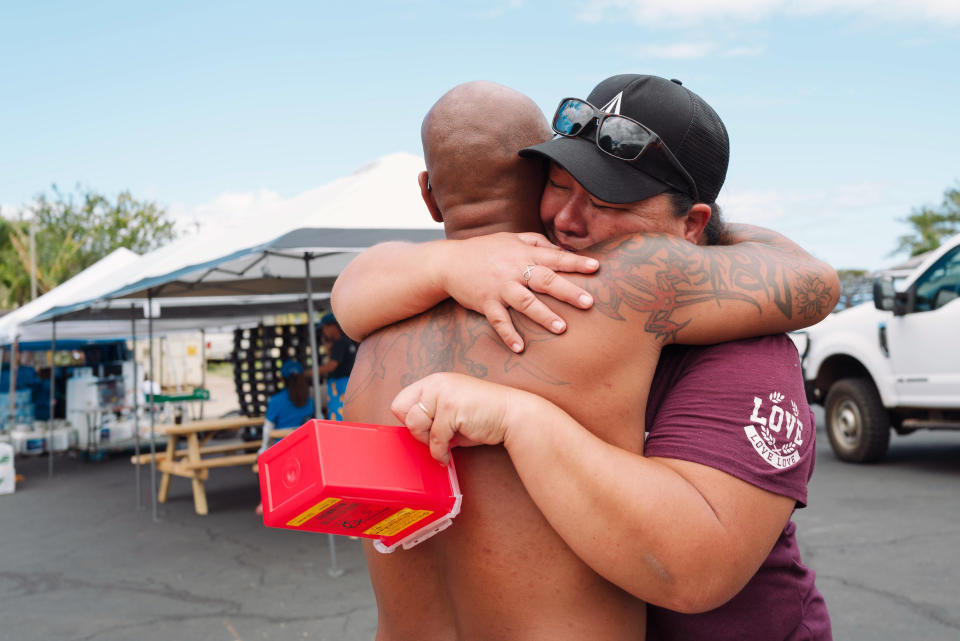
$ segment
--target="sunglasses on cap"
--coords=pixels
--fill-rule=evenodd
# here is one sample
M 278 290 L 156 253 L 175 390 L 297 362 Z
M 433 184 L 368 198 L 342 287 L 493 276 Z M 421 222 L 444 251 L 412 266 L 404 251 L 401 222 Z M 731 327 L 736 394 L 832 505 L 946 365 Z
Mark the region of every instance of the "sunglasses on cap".
M 573 138 L 583 134 L 589 125 L 596 119 L 596 129 L 595 142 L 599 149 L 609 155 L 628 162 L 634 162 L 651 148 L 659 148 L 689 184 L 694 200 L 699 200 L 697 187 L 693 179 L 659 136 L 646 126 L 629 117 L 601 111 L 585 100 L 574 98 L 565 98 L 560 102 L 552 121 L 552 130 L 561 136 Z M 680 191 L 684 190 L 658 178 L 666 184 Z

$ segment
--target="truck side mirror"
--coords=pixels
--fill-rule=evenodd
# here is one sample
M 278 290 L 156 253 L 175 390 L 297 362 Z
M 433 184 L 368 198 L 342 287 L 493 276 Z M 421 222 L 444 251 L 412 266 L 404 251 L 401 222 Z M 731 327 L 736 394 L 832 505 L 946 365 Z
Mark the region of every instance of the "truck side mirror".
M 893 276 L 886 275 L 878 277 L 874 282 L 874 304 L 877 309 L 885 311 L 891 311 L 897 316 L 901 316 L 907 314 L 911 298 L 907 293 L 896 291 L 893 285 Z
M 873 286 L 873 294 L 875 307 L 880 310 L 887 311 L 892 311 L 894 307 L 895 291 L 893 285 L 893 281 L 891 276 L 880 276 L 875 279 Z

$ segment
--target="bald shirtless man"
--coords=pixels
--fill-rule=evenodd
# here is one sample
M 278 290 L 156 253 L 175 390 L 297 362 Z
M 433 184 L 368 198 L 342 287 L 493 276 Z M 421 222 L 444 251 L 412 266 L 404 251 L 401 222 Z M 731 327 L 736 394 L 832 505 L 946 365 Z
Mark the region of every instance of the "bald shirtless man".
M 645 401 L 661 346 L 668 343 L 718 341 L 794 328 L 814 322 L 827 313 L 829 305 L 801 322 L 764 295 L 764 289 L 714 285 L 734 282 L 769 283 L 772 278 L 830 277 L 831 269 L 811 259 L 783 238 L 771 236 L 773 244 L 746 242 L 730 247 L 700 248 L 684 239 L 662 236 L 621 238 L 590 251 L 603 266 L 588 286 L 600 295 L 595 309 L 580 310 L 549 300 L 545 309 L 515 301 L 516 289 L 502 297 L 513 307 L 527 309 L 541 324 L 569 334 L 562 339 L 520 315 L 513 316 L 526 345 L 522 356 L 507 349 L 484 318 L 448 301 L 417 317 L 377 332 L 362 342 L 348 393 L 344 417 L 351 421 L 397 424 L 388 404 L 402 387 L 435 371 L 458 372 L 534 392 L 559 405 L 601 439 L 628 452 L 642 453 Z M 378 639 L 643 639 L 645 619 L 643 603 L 591 570 L 555 532 L 528 495 L 502 446 L 454 449 L 464 500 L 463 509 L 451 528 L 415 548 L 385 556 L 365 548 L 379 610 Z M 549 131 L 537 106 L 517 92 L 486 83 L 471 83 L 451 90 L 429 112 L 422 130 L 427 173 L 419 178 L 425 202 L 452 239 L 494 232 L 532 230 L 542 179 L 541 164 L 516 157 L 517 149 L 547 140 Z M 351 317 L 351 296 L 392 297 L 392 311 L 403 299 L 447 298 L 446 290 L 407 272 L 411 287 L 383 278 L 382 267 L 413 248 L 391 244 L 356 260 L 337 283 L 333 303 L 342 324 L 355 337 L 380 321 Z M 542 265 L 589 272 L 585 258 L 517 241 L 533 269 L 529 280 L 565 300 L 578 302 L 589 279 L 561 281 Z M 432 253 L 446 269 L 478 269 L 460 263 L 458 246 L 435 244 Z M 373 272 L 377 272 L 384 291 L 351 289 L 349 284 Z M 695 241 L 705 222 L 702 216 L 679 223 Z M 774 261 L 787 266 L 775 275 L 763 270 Z M 673 289 L 675 301 L 662 298 L 663 289 Z M 489 239 L 463 240 L 478 248 Z M 559 309 L 566 326 L 554 328 Z M 488 259 L 497 266 L 499 254 Z

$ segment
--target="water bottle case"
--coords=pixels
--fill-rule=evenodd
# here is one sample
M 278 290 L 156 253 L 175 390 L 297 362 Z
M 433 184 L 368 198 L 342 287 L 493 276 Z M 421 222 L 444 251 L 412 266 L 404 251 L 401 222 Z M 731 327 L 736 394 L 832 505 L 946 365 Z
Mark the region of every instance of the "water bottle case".
M 400 546 L 408 549 L 448 527 L 460 510 L 462 499 L 453 462 L 445 467 L 432 458 L 427 447 L 414 439 L 405 427 L 316 420 L 309 421 L 263 453 L 258 460 L 264 519 L 266 526 L 370 538 L 379 552 L 388 553 Z

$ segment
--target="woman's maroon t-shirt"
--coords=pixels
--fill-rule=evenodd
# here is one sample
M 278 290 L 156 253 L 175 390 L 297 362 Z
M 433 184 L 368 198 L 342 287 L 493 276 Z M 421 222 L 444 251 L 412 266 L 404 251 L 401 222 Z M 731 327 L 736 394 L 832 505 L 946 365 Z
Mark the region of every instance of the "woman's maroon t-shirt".
M 788 337 L 782 334 L 701 347 L 671 346 L 664 350 L 652 385 L 646 416 L 648 434 L 645 447 L 646 456 L 681 459 L 713 467 L 761 488 L 794 499 L 801 508 L 807 504 L 807 484 L 813 472 L 815 457 L 814 418 L 805 398 L 800 360 L 794 345 Z M 740 593 L 723 606 L 706 613 L 687 616 L 649 605 L 648 641 L 734 640 L 738 641 L 831 640 L 830 622 L 825 603 L 814 583 L 815 573 L 802 564 L 795 536 L 796 525 L 790 520 L 764 563 Z

